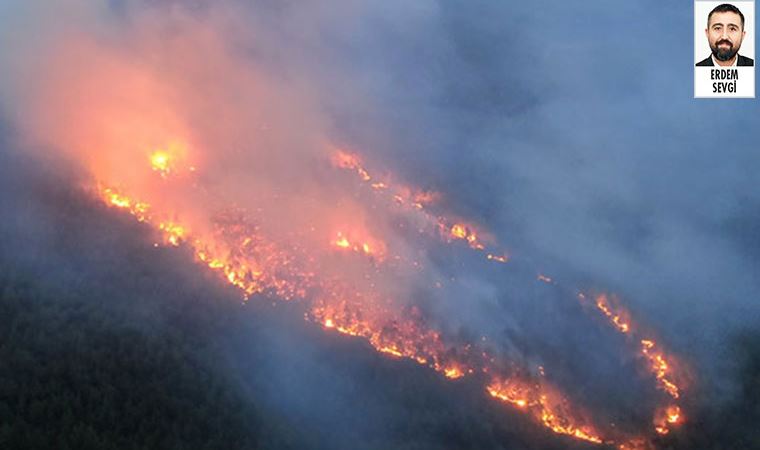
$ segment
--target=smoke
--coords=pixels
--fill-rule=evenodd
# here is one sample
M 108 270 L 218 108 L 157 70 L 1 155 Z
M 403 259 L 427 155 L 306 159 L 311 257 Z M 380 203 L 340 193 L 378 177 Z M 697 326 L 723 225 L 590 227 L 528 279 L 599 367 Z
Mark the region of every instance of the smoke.
M 323 273 L 421 310 L 433 325 L 458 340 L 487 340 L 522 365 L 556 370 L 582 393 L 584 381 L 601 373 L 633 380 L 597 388 L 604 392 L 621 389 L 620 398 L 635 397 L 641 380 L 617 367 L 631 360 L 619 355 L 622 344 L 600 331 L 576 304 L 575 289 L 617 292 L 638 318 L 693 364 L 705 396 L 717 396 L 731 367 L 726 338 L 736 329 L 757 325 L 760 251 L 754 231 L 760 226 L 760 198 L 752 184 L 760 165 L 754 146 L 759 137 L 749 121 L 758 113 L 755 103 L 696 102 L 690 93 L 691 9 L 650 2 L 620 5 L 590 2 L 579 5 L 497 5 L 490 2 L 362 2 L 114 1 L 106 3 L 72 0 L 55 3 L 11 1 L 0 7 L 0 64 L 5 68 L 0 87 L 1 106 L 22 142 L 41 159 L 62 158 L 78 166 L 75 183 L 101 182 L 118 187 L 208 234 L 218 213 L 233 208 L 244 210 L 274 242 L 297 242 L 305 254 L 314 255 Z M 498 267 L 456 242 L 453 247 L 399 229 L 399 215 L 357 187 L 356 178 L 329 165 L 337 148 L 359 154 L 372 174 L 390 174 L 397 183 L 442 193 L 435 213 L 472 218 L 487 231 L 494 248 L 506 247 L 514 262 Z M 329 245 L 339 234 L 382 246 L 391 254 L 425 268 L 417 271 L 394 269 L 367 277 L 377 260 L 341 259 Z M 156 148 L 170 153 L 173 172 L 163 179 L 149 165 Z M 561 282 L 559 287 L 535 283 L 539 272 Z

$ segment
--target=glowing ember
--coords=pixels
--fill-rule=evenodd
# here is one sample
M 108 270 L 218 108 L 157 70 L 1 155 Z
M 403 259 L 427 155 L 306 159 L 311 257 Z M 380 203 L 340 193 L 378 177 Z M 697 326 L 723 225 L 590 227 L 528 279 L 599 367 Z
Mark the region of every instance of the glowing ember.
M 667 416 L 667 422 L 671 424 L 675 424 L 679 422 L 680 418 L 680 408 L 677 406 L 671 406 L 666 409 Z
M 170 155 L 164 151 L 159 150 L 151 154 L 150 158 L 151 164 L 153 170 L 160 173 L 164 178 L 170 173 L 171 169 L 170 165 L 171 161 Z
M 661 410 L 657 411 L 654 421 L 654 425 L 655 431 L 659 434 L 664 435 L 669 433 L 672 427 L 678 425 L 682 420 L 680 408 L 676 405 L 671 405 Z
M 338 232 L 332 243 L 334 245 L 340 249 L 345 249 L 371 256 L 380 261 L 384 260 L 385 256 L 385 244 L 377 240 L 368 238 L 364 243 L 361 239 L 355 239 L 352 235 L 351 239 L 342 232 Z
M 148 220 L 149 205 L 143 202 L 134 201 L 128 197 L 110 188 L 100 187 L 99 190 L 101 198 L 109 205 L 129 211 L 138 221 L 143 222 Z
M 350 243 L 346 237 L 341 235 L 341 233 L 338 233 L 338 239 L 334 242 L 336 246 L 343 248 L 350 248 L 351 244 Z
M 172 223 L 161 222 L 158 226 L 160 230 L 164 231 L 165 238 L 167 242 L 174 246 L 178 246 L 185 235 L 186 231 L 182 226 Z
M 444 374 L 447 378 L 454 379 L 460 378 L 464 376 L 465 375 L 461 368 L 457 366 L 452 366 L 444 369 Z
M 653 449 L 652 445 L 645 440 L 641 438 L 635 438 L 623 443 L 618 445 L 617 450 L 651 450 Z

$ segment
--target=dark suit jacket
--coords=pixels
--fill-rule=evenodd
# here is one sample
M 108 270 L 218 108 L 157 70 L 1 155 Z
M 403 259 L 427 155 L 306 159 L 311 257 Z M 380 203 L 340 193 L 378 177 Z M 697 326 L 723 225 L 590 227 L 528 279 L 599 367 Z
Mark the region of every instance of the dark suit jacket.
M 738 55 L 737 66 L 754 66 L 754 60 L 750 58 L 742 56 L 743 55 Z M 714 66 L 713 61 L 711 56 L 710 56 L 696 64 L 696 66 Z

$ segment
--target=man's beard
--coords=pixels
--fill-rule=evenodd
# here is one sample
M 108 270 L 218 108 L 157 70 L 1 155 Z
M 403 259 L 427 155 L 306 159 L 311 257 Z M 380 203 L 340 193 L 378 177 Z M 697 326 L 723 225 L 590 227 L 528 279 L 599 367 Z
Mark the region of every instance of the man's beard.
M 716 42 L 714 46 L 711 45 L 712 54 L 717 60 L 725 62 L 730 60 L 737 54 L 738 50 L 734 48 L 733 44 L 724 40 Z M 718 46 L 722 43 L 725 43 L 729 45 L 728 49 L 722 49 Z

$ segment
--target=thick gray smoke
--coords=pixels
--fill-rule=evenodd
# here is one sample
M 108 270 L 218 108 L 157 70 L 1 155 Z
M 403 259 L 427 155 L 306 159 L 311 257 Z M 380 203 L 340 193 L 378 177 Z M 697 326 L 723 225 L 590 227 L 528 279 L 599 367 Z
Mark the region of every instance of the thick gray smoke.
M 516 4 L 480 1 L 290 2 L 265 1 L 68 1 L 54 2 L 10 0 L 0 5 L 0 105 L 19 141 L 43 159 L 53 154 L 80 167 L 81 171 L 147 195 L 156 185 L 142 164 L 151 148 L 173 145 L 183 159 L 203 172 L 200 182 L 225 202 L 265 213 L 261 227 L 280 238 L 315 228 L 320 235 L 304 237 L 306 247 L 317 247 L 347 220 L 381 236 L 404 257 L 419 257 L 427 272 L 418 279 L 404 279 L 386 290 L 418 306 L 448 335 L 475 340 L 485 337 L 530 368 L 541 365 L 568 373 L 566 381 L 577 385 L 595 374 L 630 377 L 634 381 L 599 387 L 601 396 L 620 388 L 624 399 L 634 398 L 642 377 L 619 368 L 624 343 L 604 331 L 605 321 L 588 319 L 577 306 L 576 289 L 616 292 L 637 320 L 690 363 L 704 397 L 730 389 L 731 362 L 728 349 L 733 332 L 759 326 L 760 192 L 755 186 L 760 167 L 757 102 L 692 100 L 692 11 L 690 6 L 652 2 L 558 4 L 546 1 Z M 359 153 L 367 166 L 407 184 L 442 193 L 440 211 L 479 222 L 514 261 L 495 268 L 464 248 L 410 243 L 357 197 L 346 180 L 325 172 L 325 162 L 336 147 Z M 219 206 L 215 199 L 182 206 L 193 217 L 206 216 Z M 359 284 L 360 272 L 339 263 L 329 269 L 345 272 Z M 559 281 L 559 288 L 535 282 L 539 272 Z M 444 291 L 430 287 L 437 280 L 448 280 Z M 570 351 L 581 363 L 558 359 Z

